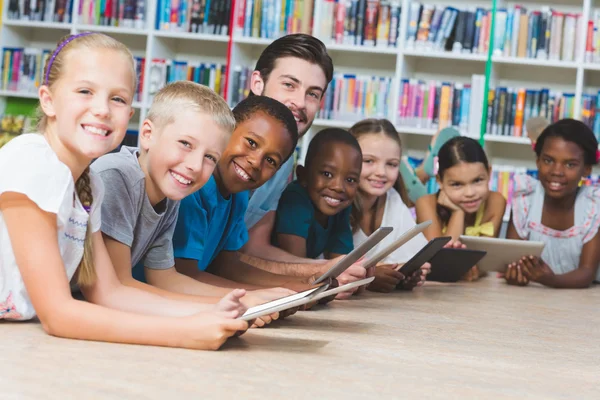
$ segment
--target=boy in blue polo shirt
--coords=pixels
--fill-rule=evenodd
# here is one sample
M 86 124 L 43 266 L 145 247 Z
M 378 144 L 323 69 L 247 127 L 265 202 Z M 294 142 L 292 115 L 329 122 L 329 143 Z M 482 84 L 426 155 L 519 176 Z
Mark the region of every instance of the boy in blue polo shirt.
M 356 194 L 362 166 L 362 152 L 356 139 L 346 130 L 335 128 L 329 128 L 318 133 L 311 141 L 306 157 L 305 166 L 297 166 L 298 180 L 291 183 L 282 194 L 277 210 L 273 241 L 279 247 L 299 257 L 317 258 L 321 256 L 330 259 L 350 252 L 353 248 L 353 241 L 350 223 L 351 204 Z
M 241 282 L 244 288 L 283 286 L 295 290 L 304 290 L 310 287 L 310 278 L 273 274 L 242 261 L 239 251 L 249 239 L 244 217 L 248 202 L 248 190 L 255 189 L 271 178 L 293 153 L 298 139 L 297 125 L 291 111 L 278 101 L 262 96 L 252 96 L 235 107 L 233 111 L 236 121 L 236 128 L 212 176 L 203 188 L 182 200 L 173 241 L 177 270 L 202 282 L 239 288 Z M 266 264 L 281 264 L 265 260 L 257 260 Z

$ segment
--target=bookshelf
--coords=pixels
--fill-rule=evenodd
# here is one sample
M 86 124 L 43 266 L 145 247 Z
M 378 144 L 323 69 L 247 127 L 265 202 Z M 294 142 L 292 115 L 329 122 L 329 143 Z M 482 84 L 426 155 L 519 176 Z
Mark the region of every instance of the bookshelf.
M 106 33 L 125 43 L 136 57 L 145 57 L 146 61 L 143 67 L 141 98 L 134 103 L 135 113 L 129 128 L 136 129 L 147 113 L 151 100 L 150 89 L 152 85 L 151 60 L 158 58 L 200 63 L 227 65 L 227 98 L 232 99 L 233 77 L 236 67 L 253 67 L 260 53 L 273 39 L 253 36 L 244 29 L 245 0 L 231 0 L 230 26 L 226 34 L 191 33 L 180 30 L 157 30 L 163 10 L 159 9 L 157 0 L 142 2 L 144 18 L 121 27 L 89 24 L 89 16 L 80 16 L 78 12 L 71 12 L 63 22 L 31 21 L 8 19 L 9 0 L 3 1 L 0 37 L 0 47 L 32 47 L 52 50 L 59 38 L 67 34 L 93 30 Z M 329 34 L 334 29 L 335 19 L 328 23 L 333 1 L 329 0 L 314 0 L 313 7 L 307 8 L 313 15 L 312 34 L 324 41 L 334 61 L 336 74 L 365 75 L 391 79 L 389 100 L 384 110 L 378 109 L 376 117 L 383 117 L 382 112 L 397 126 L 408 154 L 417 157 L 423 155 L 436 128 L 427 124 L 408 123 L 399 117 L 401 101 L 402 79 L 458 83 L 464 87 L 472 84 L 472 75 L 484 75 L 487 53 L 480 48 L 477 54 L 416 47 L 407 37 L 411 24 L 411 4 L 418 3 L 407 0 L 387 2 L 401 7 L 396 45 L 359 46 L 338 40 Z M 548 89 L 573 94 L 573 116 L 582 118 L 582 99 L 587 95 L 597 95 L 600 85 L 600 59 L 586 58 L 586 40 L 580 40 L 572 60 L 545 60 L 493 53 L 490 87 L 504 86 L 514 88 Z M 494 165 L 534 166 L 528 139 L 514 136 L 492 135 L 488 132 L 485 136 L 486 149 Z M 551 5 L 525 1 L 519 2 L 499 1 L 498 9 L 512 9 L 518 3 L 530 10 L 539 10 L 547 6 L 565 13 L 580 13 L 582 21 L 596 20 L 595 10 L 600 10 L 600 0 L 552 0 Z M 458 3 L 447 0 L 432 1 L 422 0 L 423 6 L 454 7 L 460 10 L 491 9 L 491 1 L 475 0 L 462 0 Z M 309 134 L 303 139 L 302 150 L 317 130 L 330 126 L 348 127 L 362 117 L 357 114 L 349 117 L 347 112 L 343 118 L 326 119 L 317 118 Z M 36 98 L 35 92 L 1 89 L 0 94 L 0 111 L 8 97 Z M 461 132 L 475 137 L 479 137 L 479 127 L 465 127 L 463 122 Z M 77 10 L 91 0 L 72 0 L 71 10 Z M 587 26 L 580 23 L 578 35 L 585 37 Z

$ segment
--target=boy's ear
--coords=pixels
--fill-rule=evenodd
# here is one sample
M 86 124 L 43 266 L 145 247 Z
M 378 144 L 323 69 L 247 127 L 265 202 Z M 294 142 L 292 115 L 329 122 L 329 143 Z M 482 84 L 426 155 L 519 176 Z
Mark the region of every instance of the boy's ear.
M 38 94 L 40 106 L 44 114 L 49 117 L 54 117 L 56 114 L 53 106 L 53 102 L 51 94 L 49 88 L 45 85 L 41 85 L 38 90 Z
M 300 184 L 304 187 L 306 187 L 307 183 L 307 171 L 305 167 L 301 165 L 297 165 L 296 170 L 296 175 Z
M 152 141 L 152 137 L 155 132 L 156 128 L 152 121 L 146 118 L 142 124 L 139 134 L 140 148 L 146 151 L 148 151 L 151 146 Z
M 583 178 L 585 178 L 589 176 L 591 174 L 592 170 L 592 166 L 588 166 L 586 165 L 584 169 L 584 174 Z
M 253 93 L 255 95 L 261 95 L 263 92 L 265 85 L 265 83 L 260 73 L 261 72 L 254 70 L 251 76 L 250 89 Z

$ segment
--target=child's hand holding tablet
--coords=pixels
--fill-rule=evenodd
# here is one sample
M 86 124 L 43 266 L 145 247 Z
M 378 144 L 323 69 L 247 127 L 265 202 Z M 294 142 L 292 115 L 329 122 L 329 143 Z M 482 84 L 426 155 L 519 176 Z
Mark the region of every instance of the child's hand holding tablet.
M 315 301 L 314 297 L 330 288 L 336 277 L 357 261 L 374 246 L 392 231 L 392 228 L 386 227 L 381 227 L 376 231 L 364 242 L 350 253 L 334 264 L 327 272 L 316 279 L 312 285 L 321 285 L 308 290 L 248 309 L 240 318 L 246 321 L 251 321 L 261 316 L 275 313 L 293 308 L 302 306 L 311 302 Z M 331 292 L 331 296 L 321 296 L 319 299 L 327 298 L 336 294 L 347 291 L 368 283 L 373 279 L 368 278 L 335 288 L 335 293 Z

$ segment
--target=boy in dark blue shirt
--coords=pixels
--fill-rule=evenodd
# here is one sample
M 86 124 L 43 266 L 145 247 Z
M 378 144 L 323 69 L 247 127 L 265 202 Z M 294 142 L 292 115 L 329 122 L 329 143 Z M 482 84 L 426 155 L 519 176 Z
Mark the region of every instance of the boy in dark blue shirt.
M 346 130 L 335 128 L 328 128 L 318 133 L 311 141 L 306 156 L 305 166 L 298 166 L 297 171 L 298 180 L 291 183 L 282 194 L 277 210 L 273 242 L 281 248 L 299 257 L 317 258 L 323 255 L 327 260 L 348 253 L 353 250 L 353 241 L 350 223 L 351 204 L 356 194 L 362 166 L 362 152 L 356 139 Z

